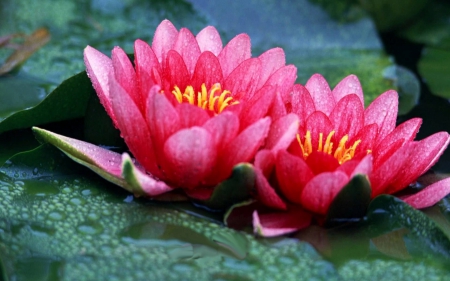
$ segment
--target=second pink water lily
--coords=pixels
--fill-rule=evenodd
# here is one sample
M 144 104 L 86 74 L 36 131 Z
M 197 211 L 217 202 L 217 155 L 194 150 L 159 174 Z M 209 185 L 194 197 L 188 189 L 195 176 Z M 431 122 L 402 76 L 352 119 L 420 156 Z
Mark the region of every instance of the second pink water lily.
M 361 84 L 355 75 L 346 76 L 332 91 L 325 80 L 321 75 L 315 74 L 309 79 L 305 86 L 295 85 L 285 105 L 279 105 L 287 112 L 291 111 L 298 115 L 300 121 L 298 130 L 290 134 L 291 143 L 288 149 L 270 150 L 261 150 L 256 156 L 255 164 L 257 175 L 258 198 L 265 205 L 282 212 L 264 213 L 254 212 L 254 230 L 264 236 L 272 236 L 294 231 L 310 224 L 312 215 L 321 221 L 327 214 L 331 204 L 342 189 L 357 175 L 365 175 L 370 185 L 373 198 L 381 194 L 394 194 L 404 189 L 435 164 L 449 143 L 450 139 L 448 132 L 439 132 L 419 141 L 414 140 L 422 121 L 420 118 L 414 118 L 396 126 L 398 103 L 398 94 L 392 90 L 383 93 L 365 109 Z M 450 192 L 450 177 L 431 185 L 418 193 L 401 198 L 416 208 L 430 207 Z

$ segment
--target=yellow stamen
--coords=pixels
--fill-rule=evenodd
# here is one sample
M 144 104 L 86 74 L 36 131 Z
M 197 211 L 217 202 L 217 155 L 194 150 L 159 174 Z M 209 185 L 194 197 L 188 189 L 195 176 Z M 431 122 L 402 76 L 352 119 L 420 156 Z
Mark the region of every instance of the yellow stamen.
M 174 86 L 174 90 L 172 92 L 176 99 L 179 103 L 186 102 L 193 105 L 197 105 L 199 107 L 213 111 L 217 114 L 222 112 L 227 106 L 238 104 L 239 102 L 232 97 L 230 91 L 226 90 L 222 90 L 221 86 L 218 82 L 211 87 L 209 93 L 205 84 L 202 84 L 200 93 L 195 93 L 192 86 L 187 86 L 183 94 L 178 86 Z
M 350 160 L 354 157 L 357 146 L 361 143 L 361 139 L 356 141 L 348 148 L 346 146 L 349 137 L 346 135 L 340 140 L 337 148 L 333 151 L 333 145 L 332 138 L 336 131 L 331 131 L 323 144 L 323 133 L 319 133 L 319 139 L 317 151 L 325 153 L 331 155 L 338 160 L 339 164 L 342 164 Z M 301 149 L 303 156 L 305 160 L 312 152 L 311 132 L 308 130 L 305 135 L 303 143 L 299 134 L 297 134 L 297 140 Z M 367 154 L 371 153 L 371 150 L 367 150 Z

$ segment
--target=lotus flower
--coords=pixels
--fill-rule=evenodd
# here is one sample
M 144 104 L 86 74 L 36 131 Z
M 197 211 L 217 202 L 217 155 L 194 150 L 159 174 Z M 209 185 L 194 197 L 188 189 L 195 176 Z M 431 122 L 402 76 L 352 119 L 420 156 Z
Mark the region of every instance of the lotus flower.
M 186 27 L 178 31 L 169 20 L 165 20 L 157 27 L 151 46 L 142 40 L 136 40 L 134 47 L 134 66 L 121 48 L 115 47 L 110 58 L 90 46 L 86 47 L 84 56 L 87 72 L 102 104 L 123 138 L 138 163 L 131 161 L 127 155 L 120 157 L 88 144 L 53 135 L 66 144 L 60 146 L 74 146 L 84 162 L 102 171 L 101 175 L 112 174 L 116 183 L 127 186 L 129 190 L 151 196 L 155 196 L 182 187 L 190 196 L 201 199 L 207 199 L 216 185 L 229 177 L 235 164 L 251 161 L 265 140 L 271 127 L 270 106 L 276 96 L 286 96 L 291 90 L 296 78 L 296 67 L 285 64 L 285 55 L 281 48 L 270 49 L 258 57 L 251 58 L 250 38 L 245 34 L 236 35 L 224 48 L 217 29 L 210 26 L 203 29 L 195 37 Z M 138 166 L 133 170 L 132 181 L 124 175 L 124 170 L 131 165 Z M 273 130 L 279 131 L 274 123 Z M 292 118 L 286 121 L 296 122 Z M 126 184 L 120 178 L 125 178 Z
M 254 211 L 253 216 L 255 232 L 265 236 L 273 236 L 291 232 L 310 225 L 312 215 L 319 219 L 324 218 L 331 204 L 337 195 L 355 175 L 366 175 L 372 190 L 371 198 L 384 194 L 395 194 L 414 182 L 417 178 L 434 165 L 449 143 L 450 138 L 448 132 L 439 132 L 419 141 L 413 141 L 423 120 L 414 118 L 395 127 L 398 107 L 398 94 L 392 90 L 383 93 L 364 109 L 364 99 L 360 82 L 354 74 L 344 78 L 332 91 L 321 75 L 316 74 L 309 79 L 305 86 L 295 85 L 285 108 L 297 114 L 300 120 L 298 131 L 288 137 L 291 143 L 288 149 L 261 150 L 256 156 L 257 183 L 259 200 L 267 206 L 282 211 L 265 213 Z M 450 192 L 450 179 L 446 178 L 425 188 L 418 193 L 401 198 L 415 208 L 424 208 L 434 204 Z

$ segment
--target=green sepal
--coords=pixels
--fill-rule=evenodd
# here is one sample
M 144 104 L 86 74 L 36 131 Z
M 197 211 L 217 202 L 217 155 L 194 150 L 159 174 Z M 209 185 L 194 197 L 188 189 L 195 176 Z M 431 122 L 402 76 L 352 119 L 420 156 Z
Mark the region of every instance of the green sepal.
M 349 222 L 364 217 L 370 202 L 372 189 L 371 188 L 370 183 L 366 175 L 359 174 L 353 177 L 349 182 L 336 196 L 330 206 L 326 217 L 325 224 L 328 227 L 333 227 L 343 223 L 344 222 Z
M 234 166 L 231 176 L 216 186 L 211 196 L 208 200 L 200 201 L 200 203 L 212 209 L 219 210 L 225 210 L 235 204 L 249 199 L 255 187 L 255 173 L 252 165 L 245 163 Z

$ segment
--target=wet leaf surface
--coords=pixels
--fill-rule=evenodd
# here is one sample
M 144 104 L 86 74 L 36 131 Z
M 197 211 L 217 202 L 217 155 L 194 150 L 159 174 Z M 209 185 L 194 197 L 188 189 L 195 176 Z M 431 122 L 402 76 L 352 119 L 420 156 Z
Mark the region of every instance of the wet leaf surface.
M 307 244 L 289 238 L 265 239 L 255 239 L 252 235 L 232 230 L 214 222 L 202 219 L 171 209 L 166 205 L 147 200 L 137 200 L 117 187 L 107 183 L 71 161 L 55 148 L 44 146 L 33 151 L 16 155 L 0 167 L 0 178 L 2 185 L 0 213 L 0 256 L 3 261 L 6 274 L 10 279 L 29 280 L 97 280 L 108 275 L 108 280 L 256 280 L 312 280 L 363 279 L 372 276 L 395 276 L 414 280 L 443 276 L 447 272 L 416 262 L 405 262 L 376 260 L 347 260 L 337 268 L 322 258 Z

